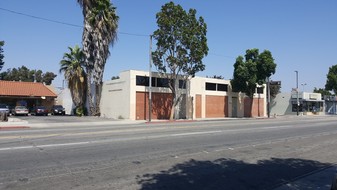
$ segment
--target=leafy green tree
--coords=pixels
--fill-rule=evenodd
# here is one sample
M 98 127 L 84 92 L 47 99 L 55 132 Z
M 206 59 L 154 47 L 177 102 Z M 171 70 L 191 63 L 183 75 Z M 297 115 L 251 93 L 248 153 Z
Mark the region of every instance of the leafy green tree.
M 161 11 L 156 14 L 158 29 L 153 34 L 153 38 L 158 42 L 156 43 L 157 49 L 152 53 L 153 63 L 157 69 L 164 77 L 169 79 L 169 87 L 173 95 L 173 102 L 171 108 L 171 112 L 170 119 L 178 119 L 179 104 L 181 100 L 182 96 L 181 92 L 179 90 L 179 77 L 184 76 L 185 83 L 189 77 L 194 77 L 196 73 L 205 69 L 205 66 L 201 60 L 207 55 L 208 51 L 207 40 L 206 36 L 207 30 L 207 26 L 202 17 L 196 18 L 196 9 L 190 9 L 187 13 L 180 5 L 176 5 L 172 2 L 166 3 L 168 4 L 163 5 Z
M 50 85 L 56 76 L 58 76 L 51 72 L 48 72 L 44 73 L 40 70 L 31 70 L 26 67 L 26 66 L 22 66 L 20 67 L 11 69 L 11 68 L 4 72 L 0 73 L 0 76 L 2 80 L 12 81 L 16 81 L 33 82 L 33 81 L 38 82 L 42 82 L 48 85 Z
M 4 59 L 4 55 L 3 52 L 4 52 L 2 47 L 3 47 L 5 43 L 3 42 L 5 41 L 0 41 L 0 72 L 2 69 L 4 64 L 4 60 L 2 59 Z
M 46 72 L 43 76 L 42 80 L 46 85 L 50 85 L 52 82 L 52 80 L 58 75 L 56 75 L 52 72 Z
M 63 59 L 60 62 L 60 68 L 59 72 L 64 74 L 65 79 L 67 80 L 73 102 L 77 109 L 78 108 L 82 108 L 85 106 L 86 100 L 86 77 L 84 61 L 84 56 L 82 50 L 77 46 L 73 47 L 75 48 L 68 47 L 69 51 L 69 53 L 64 53 Z
M 121 78 L 118 76 L 115 76 L 111 77 L 111 80 L 115 80 Z
M 278 94 L 280 93 L 281 85 L 277 84 L 270 84 L 270 94 L 271 98 L 275 98 L 277 95 Z
M 102 88 L 102 83 L 104 70 L 106 61 L 110 54 L 109 49 L 109 45 L 113 46 L 117 38 L 117 34 L 118 22 L 119 18 L 116 13 L 116 8 L 111 4 L 110 0 L 77 0 L 80 5 L 81 5 L 84 18 L 84 28 L 82 38 L 82 42 L 84 57 L 84 62 L 86 66 L 86 70 L 88 78 L 87 83 L 87 92 L 90 110 L 89 111 L 89 115 L 100 115 L 100 103 Z M 95 88 L 93 96 L 92 93 L 91 86 L 92 80 L 94 84 Z
M 274 60 L 270 51 L 264 50 L 260 55 L 258 49 L 254 48 L 255 49 L 250 49 L 246 50 L 246 54 L 245 57 L 241 56 L 238 56 L 234 65 L 233 79 L 231 80 L 231 84 L 234 92 L 241 92 L 245 93 L 248 97 L 252 98 L 255 92 L 257 84 L 261 85 L 266 82 L 266 79 L 275 73 L 276 67 L 276 63 L 274 63 Z
M 315 87 L 313 91 L 315 93 L 319 93 L 322 95 L 322 99 L 324 96 L 328 96 L 332 95 L 330 91 L 322 88 L 317 88 Z
M 332 65 L 334 66 L 329 67 L 329 71 L 327 75 L 327 80 L 325 85 L 325 89 L 329 91 L 333 91 L 334 95 L 335 94 L 337 93 L 337 65 Z

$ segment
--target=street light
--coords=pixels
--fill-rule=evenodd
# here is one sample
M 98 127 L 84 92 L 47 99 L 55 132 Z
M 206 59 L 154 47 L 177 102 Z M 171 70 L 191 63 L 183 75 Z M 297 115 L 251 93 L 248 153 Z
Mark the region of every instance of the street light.
M 296 75 L 296 85 L 297 99 L 297 117 L 299 114 L 299 97 L 298 82 L 298 71 L 295 71 Z
M 267 77 L 267 97 L 268 95 L 267 102 L 267 113 L 269 119 L 270 117 L 270 77 Z
M 303 83 L 301 84 L 302 86 L 302 92 L 304 92 L 304 86 L 308 84 L 307 83 Z
M 152 106 L 152 35 L 150 35 L 150 39 L 149 56 L 149 94 L 148 98 L 149 104 L 149 114 L 148 112 L 149 116 L 148 121 L 151 122 Z

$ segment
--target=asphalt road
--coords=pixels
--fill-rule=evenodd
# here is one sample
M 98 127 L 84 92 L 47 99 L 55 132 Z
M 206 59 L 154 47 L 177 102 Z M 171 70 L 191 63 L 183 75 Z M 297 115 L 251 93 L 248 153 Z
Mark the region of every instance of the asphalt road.
M 144 190 L 161 189 L 273 189 L 283 184 L 328 167 L 337 162 L 337 117 L 294 117 L 290 118 L 264 119 L 248 119 L 198 122 L 109 125 L 105 123 L 92 125 L 88 122 L 84 122 L 79 126 L 65 126 L 51 127 L 46 122 L 45 127 L 16 130 L 0 131 L 0 189 L 104 189 L 140 189 Z M 56 118 L 46 117 L 47 121 Z

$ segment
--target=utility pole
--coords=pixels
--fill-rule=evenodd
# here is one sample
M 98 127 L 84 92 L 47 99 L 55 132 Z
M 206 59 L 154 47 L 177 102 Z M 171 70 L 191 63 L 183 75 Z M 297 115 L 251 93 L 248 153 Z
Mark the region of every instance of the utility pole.
M 299 97 L 298 82 L 298 71 L 295 71 L 296 75 L 296 85 L 297 99 L 297 117 L 299 114 L 299 104 L 300 106 L 299 101 Z
M 268 118 L 270 118 L 270 77 L 267 77 L 267 97 L 268 95 L 267 102 L 267 110 Z
M 152 106 L 152 35 L 150 35 L 150 39 L 149 54 L 149 98 L 148 100 L 149 104 L 148 108 L 149 106 L 149 122 L 151 122 Z

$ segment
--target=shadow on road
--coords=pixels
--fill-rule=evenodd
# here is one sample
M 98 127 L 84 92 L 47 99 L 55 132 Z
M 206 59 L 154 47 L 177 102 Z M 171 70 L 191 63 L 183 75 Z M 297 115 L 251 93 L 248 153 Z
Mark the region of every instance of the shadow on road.
M 219 189 L 236 189 L 273 189 L 282 183 L 291 181 L 298 177 L 328 166 L 331 164 L 325 163 L 321 163 L 316 161 L 299 159 L 285 159 L 273 158 L 269 160 L 261 160 L 254 164 L 231 159 L 220 159 L 213 161 L 201 161 L 191 160 L 187 162 L 175 165 L 171 169 L 155 174 L 146 174 L 142 176 L 138 176 L 138 183 L 142 186 L 141 190 L 170 189 L 186 189 L 201 190 L 208 189 L 212 190 Z M 307 185 L 304 189 L 311 189 Z

